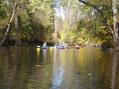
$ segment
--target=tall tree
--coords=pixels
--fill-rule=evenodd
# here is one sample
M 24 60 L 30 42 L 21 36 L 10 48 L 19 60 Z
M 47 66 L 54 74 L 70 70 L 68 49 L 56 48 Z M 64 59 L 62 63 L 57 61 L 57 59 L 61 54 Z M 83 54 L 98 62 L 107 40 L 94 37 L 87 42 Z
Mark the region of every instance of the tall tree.
M 103 1 L 98 0 L 94 1 L 96 0 L 86 0 L 88 1 L 83 0 L 79 0 L 80 2 L 95 9 L 98 13 L 99 12 L 104 19 L 103 21 L 102 19 L 102 22 L 106 28 L 107 26 L 109 30 L 110 29 L 111 32 L 113 36 L 114 44 L 116 52 L 118 49 L 119 51 L 119 24 L 118 20 L 119 16 L 118 17 L 119 11 L 118 13 L 119 4 L 119 0 L 101 0 Z M 108 23 L 109 22 L 107 22 L 110 18 L 109 19 L 109 15 L 112 19 L 113 17 L 113 28 L 111 28 Z M 105 11 L 109 11 L 110 9 L 110 12 L 113 12 L 113 16 Z M 106 7 L 104 10 L 103 8 L 106 6 Z M 108 20 L 106 21 L 106 18 Z M 112 30 L 113 29 L 113 32 Z
M 0 43 L 0 47 L 2 45 L 7 37 L 10 30 L 11 25 L 14 19 L 16 10 L 17 2 L 14 2 L 12 13 L 11 17 L 7 26 L 7 28 L 4 36 L 1 42 Z
M 119 1 L 117 0 L 112 0 L 112 4 L 113 12 L 113 17 L 114 25 L 113 23 L 114 27 L 114 41 L 116 49 L 115 48 L 116 52 L 118 50 L 119 52 L 119 28 L 118 15 L 118 9 L 117 9 L 119 6 Z
M 6 15 L 6 22 L 4 21 L 5 25 L 4 23 L 4 27 L 6 27 L 6 29 L 2 29 L 0 31 L 0 38 L 1 42 L 0 45 L 4 44 L 3 43 L 7 44 L 5 43 L 16 45 L 21 45 L 23 41 L 24 42 L 27 44 L 27 42 L 31 43 L 35 41 L 37 44 L 38 40 L 39 42 L 44 41 L 52 41 L 52 33 L 54 28 L 53 27 L 53 14 L 53 8 L 51 6 L 53 0 L 20 0 L 1 0 L 0 3 L 0 27 L 2 28 L 1 26 L 1 22 L 3 22 L 1 19 L 5 20 L 3 17 L 5 16 L 3 12 L 5 12 Z M 6 4 L 6 8 L 5 5 L 2 4 Z M 9 33 L 9 38 L 8 36 Z

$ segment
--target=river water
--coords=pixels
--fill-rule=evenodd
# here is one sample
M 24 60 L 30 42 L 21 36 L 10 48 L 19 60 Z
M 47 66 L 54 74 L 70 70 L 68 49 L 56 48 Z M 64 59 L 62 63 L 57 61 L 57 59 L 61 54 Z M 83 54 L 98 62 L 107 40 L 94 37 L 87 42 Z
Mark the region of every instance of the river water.
M 67 49 L 56 49 L 54 48 L 42 49 L 34 47 L 11 47 L 3 48 L 1 46 L 0 51 L 0 89 L 119 89 L 119 64 L 118 66 L 119 52 L 111 54 L 113 53 L 108 52 L 108 50 L 102 50 L 98 48 L 82 48 L 78 50 L 73 48 Z

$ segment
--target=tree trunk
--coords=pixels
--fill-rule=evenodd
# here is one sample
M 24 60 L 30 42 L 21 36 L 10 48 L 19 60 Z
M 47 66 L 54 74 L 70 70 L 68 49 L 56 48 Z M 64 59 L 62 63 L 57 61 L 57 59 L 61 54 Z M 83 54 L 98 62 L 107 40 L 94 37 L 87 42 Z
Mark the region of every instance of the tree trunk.
M 11 24 L 13 21 L 15 16 L 16 8 L 16 3 L 15 1 L 14 5 L 11 17 L 9 23 L 8 23 L 6 31 L 4 37 L 0 43 L 0 47 L 2 45 L 7 37 L 10 30 Z
M 119 51 L 119 29 L 118 16 L 118 9 L 117 11 L 118 0 L 112 0 L 113 12 L 113 17 L 114 25 L 113 23 L 114 27 L 114 39 L 115 51 Z
M 15 29 L 18 30 L 19 28 L 19 20 L 17 12 L 16 11 L 15 15 L 14 19 L 15 17 L 15 23 L 14 21 L 15 25 Z

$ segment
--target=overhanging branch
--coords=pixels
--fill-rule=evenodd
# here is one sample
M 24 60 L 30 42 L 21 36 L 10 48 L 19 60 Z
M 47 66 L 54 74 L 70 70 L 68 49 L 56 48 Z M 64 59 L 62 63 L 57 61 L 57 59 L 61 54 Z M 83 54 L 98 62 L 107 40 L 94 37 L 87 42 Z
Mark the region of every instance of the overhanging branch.
M 99 8 L 92 4 L 87 1 L 81 0 L 78 1 L 84 4 L 93 8 L 99 13 L 102 15 L 104 14 L 100 11 L 100 9 Z

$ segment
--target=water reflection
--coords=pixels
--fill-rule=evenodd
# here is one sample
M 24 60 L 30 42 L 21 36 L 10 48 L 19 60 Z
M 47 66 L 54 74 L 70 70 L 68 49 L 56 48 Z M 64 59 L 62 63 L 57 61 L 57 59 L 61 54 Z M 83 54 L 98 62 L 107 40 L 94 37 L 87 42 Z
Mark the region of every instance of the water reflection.
M 112 71 L 112 80 L 111 89 L 118 89 L 119 87 L 117 85 L 118 81 L 117 83 L 118 79 L 118 73 L 119 59 L 119 52 L 115 52 L 113 56 L 113 60 Z
M 37 56 L 36 54 L 37 58 L 37 60 L 36 58 L 37 62 L 36 66 L 38 66 L 42 65 L 49 55 L 48 56 L 47 51 L 49 50 L 45 49 L 36 48 Z
M 16 60 L 13 59 L 14 55 L 14 53 L 11 54 L 11 50 L 9 48 L 5 48 L 5 52 L 9 55 L 6 56 L 5 63 L 7 65 L 1 64 L 3 65 L 5 70 L 3 70 L 4 74 L 5 75 L 1 75 L 4 77 L 3 81 L 0 81 L 3 83 L 3 87 L 6 89 L 11 88 L 9 89 L 13 88 L 10 86 L 13 86 L 14 82 L 14 79 L 16 74 L 15 73 L 17 70 L 16 64 Z M 8 59 L 10 60 L 7 60 Z M 10 63 L 10 64 L 9 65 L 9 63 Z M 2 73 L 2 72 L 1 71 L 1 73 Z M 0 87 L 1 87 L 1 86 L 0 85 Z
M 35 61 L 30 59 L 35 58 L 34 54 L 35 54 L 33 49 L 29 48 L 24 48 L 26 49 L 22 48 L 22 49 L 18 47 L 19 48 L 10 47 L 12 48 L 1 48 L 0 53 L 0 65 L 1 63 L 0 68 L 0 89 L 26 89 L 27 87 L 26 88 L 28 78 L 29 76 L 30 71 L 27 70 L 30 70 L 34 63 L 34 62 Z M 32 57 L 28 56 L 32 54 Z
M 56 49 L 54 49 L 54 53 L 53 64 L 53 76 L 51 89 L 60 89 L 61 84 L 62 85 L 64 74 L 64 67 L 61 59 L 62 59 L 60 55 L 59 56 L 60 52 L 60 51 Z
M 0 89 L 119 89 L 119 74 L 118 65 L 119 53 L 114 53 L 114 55 L 111 54 L 107 51 L 103 51 L 99 49 L 95 48 L 81 48 L 80 50 L 70 49 L 55 49 L 53 48 L 43 49 L 32 47 L 11 47 L 9 48 L 0 48 Z

